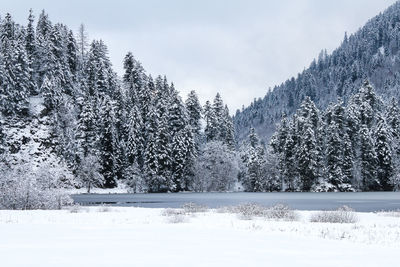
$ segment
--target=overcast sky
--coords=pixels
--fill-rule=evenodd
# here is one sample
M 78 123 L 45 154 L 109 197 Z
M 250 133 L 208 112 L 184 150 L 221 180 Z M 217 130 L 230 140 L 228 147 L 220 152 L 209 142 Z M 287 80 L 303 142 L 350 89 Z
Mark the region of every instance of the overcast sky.
M 1 13 L 10 12 L 17 22 L 25 24 L 29 8 L 33 8 L 37 18 L 41 10 L 45 8 L 53 22 L 61 22 L 76 31 L 81 23 L 85 24 L 91 39 L 103 39 L 109 47 L 110 57 L 117 72 L 122 73 L 122 60 L 127 51 L 132 51 L 136 58 L 141 61 L 147 71 L 154 76 L 158 74 L 166 75 L 185 98 L 188 92 L 193 89 L 197 91 L 203 103 L 207 99 L 212 99 L 218 91 L 230 108 L 232 113 L 243 105 L 248 105 L 254 98 L 263 97 L 269 88 L 281 83 L 301 71 L 325 48 L 330 52 L 341 44 L 345 31 L 352 33 L 362 26 L 371 18 L 391 5 L 395 0 L 265 0 L 200 0 L 196 1 L 182 0 L 150 0 L 132 1 L 114 0 L 110 1 L 56 0 L 0 0 Z

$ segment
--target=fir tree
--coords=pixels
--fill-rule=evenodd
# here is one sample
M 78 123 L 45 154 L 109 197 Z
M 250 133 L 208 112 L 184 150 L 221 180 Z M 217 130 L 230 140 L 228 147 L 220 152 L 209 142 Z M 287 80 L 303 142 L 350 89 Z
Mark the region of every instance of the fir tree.
M 132 108 L 128 118 L 128 130 L 127 149 L 127 153 L 128 161 L 131 165 L 136 163 L 139 167 L 143 166 L 144 141 L 142 132 L 143 126 L 143 122 L 141 118 L 141 114 L 136 105 L 132 107 Z
M 10 14 L 7 14 L 1 25 L 1 30 L 0 43 L 1 41 L 0 51 L 2 62 L 0 62 L 1 75 L 0 98 L 0 109 L 2 113 L 7 115 L 18 114 L 25 114 L 26 116 L 28 103 L 27 98 L 31 85 L 28 61 L 24 43 L 24 35 L 17 29 L 15 24 L 12 19 Z
M 33 74 L 33 65 L 35 58 L 34 59 L 36 52 L 36 36 L 34 26 L 34 17 L 32 9 L 30 9 L 29 12 L 28 20 L 28 24 L 26 30 L 25 44 L 28 60 L 28 64 L 30 71 L 30 75 L 31 85 L 30 92 L 33 94 L 37 94 L 37 89 L 35 86 Z
M 394 169 L 393 164 L 393 158 L 391 146 L 392 140 L 392 136 L 391 136 L 384 118 L 380 118 L 378 122 L 376 131 L 375 136 L 375 148 L 377 159 L 377 178 L 379 182 L 380 189 L 386 191 L 392 190 L 392 186 L 390 183 L 390 177 L 392 177 Z
M 101 173 L 105 180 L 104 186 L 108 188 L 115 187 L 116 183 L 116 179 L 118 176 L 119 166 L 118 166 L 120 162 L 117 162 L 117 153 L 119 152 L 117 148 L 118 136 L 115 127 L 115 116 L 113 107 L 113 103 L 107 98 L 106 98 L 101 108 L 101 124 L 99 136 L 100 155 Z
M 360 128 L 360 156 L 361 178 L 362 186 L 363 190 L 375 190 L 379 189 L 379 184 L 377 178 L 376 167 L 377 163 L 377 159 L 374 147 L 373 139 L 372 139 L 370 130 L 364 125 Z
M 234 134 L 234 129 L 232 119 L 229 113 L 229 109 L 228 109 L 227 105 L 225 105 L 222 122 L 221 128 L 222 126 L 221 133 L 221 139 L 222 139 L 224 143 L 226 143 L 229 147 L 234 148 L 235 139 Z
M 199 102 L 197 95 L 195 91 L 191 91 L 188 96 L 185 102 L 185 106 L 188 114 L 189 125 L 191 126 L 197 149 L 198 151 L 201 137 L 201 128 L 202 108 Z
M 206 122 L 205 131 L 206 141 L 209 142 L 215 140 L 217 136 L 217 121 L 215 115 L 215 113 L 209 101 L 206 101 L 206 103 L 203 109 L 205 122 Z
M 188 96 L 185 102 L 185 105 L 188 112 L 189 120 L 189 124 L 193 129 L 194 133 L 199 134 L 201 129 L 201 124 L 200 119 L 201 121 L 202 108 L 199 101 L 197 94 L 193 89 L 188 95 Z
M 98 123 L 97 108 L 96 102 L 92 97 L 88 96 L 84 99 L 82 110 L 79 116 L 77 138 L 79 142 L 80 146 L 80 150 L 81 158 L 84 158 L 90 155 L 98 155 L 98 128 L 97 121 Z

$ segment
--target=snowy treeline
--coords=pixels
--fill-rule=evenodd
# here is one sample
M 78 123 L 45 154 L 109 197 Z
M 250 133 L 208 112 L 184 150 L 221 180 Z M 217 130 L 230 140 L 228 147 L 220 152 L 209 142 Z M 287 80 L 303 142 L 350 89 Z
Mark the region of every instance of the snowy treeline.
M 251 126 L 255 128 L 261 139 L 267 142 L 275 131 L 275 125 L 280 122 L 282 112 L 290 116 L 294 114 L 304 100 L 308 97 L 321 109 L 325 109 L 331 102 L 335 102 L 340 96 L 345 104 L 350 100 L 351 96 L 357 92 L 365 79 L 369 80 L 379 94 L 387 100 L 393 97 L 398 101 L 400 96 L 400 2 L 396 2 L 384 12 L 373 18 L 363 27 L 355 33 L 349 36 L 345 35 L 342 45 L 330 54 L 323 49 L 317 59 L 313 60 L 309 67 L 294 77 L 273 88 L 261 99 L 257 99 L 248 107 L 238 111 L 234 117 L 235 130 L 239 140 L 243 140 L 248 136 Z
M 190 92 L 185 101 L 166 77 L 149 75 L 130 52 L 124 58 L 124 73 L 121 78 L 114 72 L 108 54 L 107 46 L 100 39 L 90 42 L 84 26 L 75 34 L 62 23 L 53 24 L 43 10 L 36 23 L 31 10 L 26 27 L 16 24 L 9 14 L 0 19 L 0 206 L 18 208 L 55 207 L 69 202 L 60 188 L 81 186 L 90 189 L 96 186 L 112 188 L 121 180 L 134 192 L 221 191 L 235 190 L 242 186 L 245 191 L 269 191 L 292 190 L 311 191 L 392 190 L 398 188 L 400 179 L 398 168 L 400 128 L 397 100 L 386 102 L 376 95 L 371 86 L 366 82 L 356 94 L 354 88 L 363 77 L 370 77 L 375 85 L 386 76 L 387 94 L 397 97 L 397 68 L 398 62 L 397 35 L 388 38 L 389 33 L 395 34 L 399 23 L 394 13 L 400 7 L 397 3 L 385 13 L 372 20 L 359 32 L 344 40 L 343 45 L 330 56 L 323 53 L 318 61 L 302 74 L 269 93 L 264 100 L 234 117 L 242 140 L 247 125 L 254 125 L 246 140 L 237 145 L 232 118 L 220 95 L 201 106 L 195 91 Z M 268 146 L 263 137 L 272 133 L 272 127 L 259 138 L 256 132 L 260 132 L 258 119 L 262 119 L 261 125 L 271 125 L 281 119 L 281 111 L 288 111 Z M 361 42 L 374 37 L 368 33 L 381 24 L 387 26 L 379 28 L 378 42 Z M 325 104 L 338 96 L 344 97 L 335 104 Z M 328 106 L 320 112 L 317 106 Z M 390 69 L 392 74 L 382 75 Z M 347 76 L 349 70 L 353 70 L 351 76 Z
M 35 27 L 35 19 L 31 10 L 26 27 L 16 24 L 9 13 L 0 22 L 0 151 L 7 174 L 1 175 L 3 193 L 12 182 L 7 182 L 5 177 L 23 180 L 40 178 L 39 171 L 49 165 L 53 171 L 63 170 L 65 177 L 72 175 L 74 179 L 67 186 L 85 185 L 89 190 L 94 186 L 115 187 L 118 180 L 123 180 L 136 192 L 151 192 L 193 190 L 230 190 L 233 184 L 225 179 L 236 179 L 235 167 L 231 167 L 230 156 L 234 157 L 234 138 L 233 125 L 227 106 L 223 104 L 221 96 L 217 94 L 213 102 L 207 102 L 203 109 L 194 90 L 183 101 L 172 83 L 168 83 L 166 77 L 148 75 L 138 60 L 129 52 L 124 59 L 124 74 L 121 78 L 114 72 L 108 54 L 107 46 L 100 39 L 90 42 L 84 26 L 75 34 L 64 25 L 59 23 L 53 24 L 45 12 L 41 12 Z M 15 175 L 24 164 L 32 165 L 27 174 Z M 227 162 L 214 162 L 217 157 Z M 40 190 L 42 183 L 34 185 Z M 58 184 L 55 188 L 66 185 Z
M 400 149 L 400 114 L 398 105 L 394 99 L 387 103 L 377 96 L 370 84 L 366 81 L 357 94 L 352 96 L 345 106 L 341 100 L 328 106 L 326 110 L 320 111 L 310 98 L 306 98 L 291 119 L 284 117 L 270 143 L 272 153 L 276 158 L 276 167 L 279 178 L 285 190 L 294 191 L 351 191 L 358 190 L 367 191 L 392 190 L 398 188 Z

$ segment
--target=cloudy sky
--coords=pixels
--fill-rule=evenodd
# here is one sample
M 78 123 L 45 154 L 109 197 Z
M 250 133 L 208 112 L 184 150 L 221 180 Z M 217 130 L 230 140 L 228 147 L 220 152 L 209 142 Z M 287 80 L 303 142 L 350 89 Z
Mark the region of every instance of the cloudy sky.
M 101 38 L 107 43 L 115 70 L 122 73 L 122 60 L 127 51 L 132 51 L 137 59 L 141 61 L 148 72 L 154 76 L 158 74 L 166 75 L 172 81 L 184 98 L 190 90 L 195 89 L 203 102 L 207 99 L 212 99 L 217 92 L 221 93 L 232 112 L 243 105 L 248 105 L 254 98 L 263 97 L 269 88 L 282 82 L 301 71 L 325 48 L 330 52 L 341 44 L 345 31 L 352 34 L 369 19 L 386 9 L 396 0 L 263 0 L 201 0 L 196 1 L 184 0 L 130 0 L 94 1 L 70 0 L 66 1 L 42 0 L 0 0 L 1 13 L 10 12 L 17 22 L 25 24 L 29 8 L 33 8 L 36 15 L 43 9 L 47 11 L 52 21 L 62 22 L 76 31 L 81 23 L 85 24 L 91 38 Z

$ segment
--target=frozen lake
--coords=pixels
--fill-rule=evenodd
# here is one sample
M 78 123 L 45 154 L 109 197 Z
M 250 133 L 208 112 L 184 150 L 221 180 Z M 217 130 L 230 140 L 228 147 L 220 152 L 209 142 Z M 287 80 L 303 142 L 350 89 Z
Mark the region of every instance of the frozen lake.
M 285 203 L 294 209 L 303 210 L 325 210 L 334 209 L 342 205 L 347 205 L 360 212 L 369 212 L 383 210 L 395 210 L 400 209 L 400 192 L 368 192 L 346 193 L 255 193 L 235 192 L 233 193 L 165 193 L 143 194 L 77 194 L 72 196 L 75 202 L 84 205 L 101 205 L 124 206 L 142 207 L 151 208 L 177 208 L 188 202 L 193 202 L 199 204 L 205 205 L 211 208 L 216 208 L 222 206 L 235 205 L 249 202 L 253 202 L 265 205 L 272 205 L 278 203 Z

